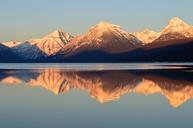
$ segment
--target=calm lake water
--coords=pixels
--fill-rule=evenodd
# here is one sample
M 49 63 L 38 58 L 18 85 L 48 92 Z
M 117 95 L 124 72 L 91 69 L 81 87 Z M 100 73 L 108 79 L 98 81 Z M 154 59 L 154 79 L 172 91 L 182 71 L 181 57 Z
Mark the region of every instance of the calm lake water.
M 141 64 L 136 63 L 132 64 L 0 64 L 0 128 L 44 128 L 63 128 L 121 128 L 125 127 L 138 128 L 193 128 L 193 63 L 177 63 L 179 64 L 156 63 L 152 64 L 146 63 Z

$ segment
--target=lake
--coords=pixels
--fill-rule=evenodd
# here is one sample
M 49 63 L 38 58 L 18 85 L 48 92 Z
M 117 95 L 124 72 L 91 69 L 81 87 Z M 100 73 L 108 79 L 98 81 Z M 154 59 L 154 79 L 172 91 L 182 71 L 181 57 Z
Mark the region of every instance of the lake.
M 77 64 L 62 64 L 0 64 L 0 127 L 4 128 L 8 128 L 12 127 L 17 128 L 43 128 L 41 127 L 52 128 L 54 127 L 59 128 L 63 127 L 70 128 L 120 128 L 124 127 L 139 128 L 193 128 L 193 63 L 146 63 L 116 64 L 104 64 L 100 63 L 94 64 L 85 64 L 87 63 Z

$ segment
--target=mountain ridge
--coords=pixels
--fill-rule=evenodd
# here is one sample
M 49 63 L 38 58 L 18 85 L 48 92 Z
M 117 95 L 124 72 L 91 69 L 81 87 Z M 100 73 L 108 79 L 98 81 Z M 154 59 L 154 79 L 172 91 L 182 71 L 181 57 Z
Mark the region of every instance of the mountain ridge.
M 188 46 L 192 48 L 193 36 L 193 27 L 186 23 L 182 20 L 180 18 L 174 17 L 169 22 L 167 26 L 160 32 L 155 32 L 149 29 L 139 32 L 130 33 L 124 30 L 118 25 L 116 25 L 103 21 L 92 27 L 84 35 L 78 36 L 73 36 L 68 33 L 64 32 L 60 30 L 57 30 L 39 39 L 33 39 L 22 42 L 14 42 L 0 43 L 4 46 L 8 47 L 10 52 L 16 54 L 14 56 L 19 56 L 20 60 L 19 62 L 134 62 L 143 61 L 147 60 L 152 62 L 159 61 L 163 62 L 164 61 L 172 61 L 182 62 L 186 61 L 184 58 L 178 58 L 174 55 L 179 53 L 180 51 L 183 56 L 188 56 L 187 62 L 188 61 L 193 60 L 193 56 L 191 50 L 191 48 L 187 48 L 188 51 L 184 51 L 185 49 L 181 49 L 180 46 L 185 48 Z M 7 57 L 7 61 L 12 61 L 11 57 Z M 2 62 L 6 62 L 6 58 L 4 58 Z M 168 55 L 165 53 L 170 53 Z M 165 58 L 164 60 L 163 55 Z M 187 54 L 190 53 L 190 55 Z

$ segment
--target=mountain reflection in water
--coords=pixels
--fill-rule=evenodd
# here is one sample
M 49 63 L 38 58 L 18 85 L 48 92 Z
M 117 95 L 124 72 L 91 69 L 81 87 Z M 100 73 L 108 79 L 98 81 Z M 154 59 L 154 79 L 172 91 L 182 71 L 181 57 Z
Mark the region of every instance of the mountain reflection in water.
M 148 95 L 159 94 L 163 95 L 167 99 L 171 106 L 176 107 L 180 106 L 187 101 L 193 98 L 193 82 L 192 75 L 193 77 L 193 72 L 189 71 L 179 70 L 142 70 L 104 71 L 76 71 L 60 69 L 34 69 L 16 70 L 12 70 L 0 70 L 0 83 L 6 85 L 19 85 L 23 83 L 35 87 L 41 87 L 56 94 L 66 93 L 70 91 L 71 89 L 86 90 L 92 98 L 96 99 L 98 102 L 103 103 L 118 100 L 125 94 L 134 93 Z

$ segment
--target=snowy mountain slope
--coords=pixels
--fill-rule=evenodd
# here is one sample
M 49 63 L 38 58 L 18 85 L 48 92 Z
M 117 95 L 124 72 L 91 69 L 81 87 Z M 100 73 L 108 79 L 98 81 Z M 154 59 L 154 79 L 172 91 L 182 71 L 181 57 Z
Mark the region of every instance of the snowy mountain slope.
M 151 43 L 153 42 L 151 41 L 153 41 L 159 37 L 160 33 L 147 29 L 143 30 L 145 31 L 139 32 L 134 32 L 133 35 L 135 36 L 144 43 L 144 45 Z
M 19 45 L 12 48 L 15 54 L 19 55 L 22 59 L 27 60 L 32 60 L 42 58 L 47 57 L 47 54 L 46 54 L 34 44 L 35 45 L 30 44 L 30 42 L 27 42 L 27 41 Z
M 23 42 L 9 41 L 11 42 L 3 42 L 2 44 L 10 48 L 12 48 L 19 45 L 23 43 Z
M 39 58 L 46 57 L 56 54 L 56 53 L 64 48 L 64 47 L 69 41 L 72 37 L 72 36 L 67 33 L 65 33 L 61 31 L 58 30 L 46 36 L 41 39 L 33 39 L 22 43 L 16 46 L 12 47 L 12 48 L 16 54 L 17 54 L 23 58 L 26 59 L 35 59 Z
M 182 41 L 183 39 L 186 40 L 189 38 L 193 38 L 193 27 L 189 25 L 179 18 L 175 17 L 171 19 L 169 23 L 163 30 L 160 35 L 161 36 L 154 41 L 155 42 L 167 42 L 172 41 L 174 42 L 179 40 Z
M 71 55 L 79 53 L 85 51 L 91 51 L 100 50 L 109 53 L 117 53 L 129 51 L 138 47 L 142 45 L 142 42 L 137 39 L 136 37 L 121 29 L 120 26 L 104 22 L 100 22 L 100 23 L 90 29 L 89 32 L 73 41 L 72 43 L 68 43 L 65 47 L 63 51 L 65 55 Z
M 46 36 L 41 39 L 39 39 L 29 40 L 30 44 L 33 45 L 35 44 L 37 47 L 49 56 L 55 54 L 59 51 L 64 48 L 65 45 L 69 42 L 72 37 L 72 36 L 67 33 L 64 32 L 59 30 L 57 30 L 52 33 Z

